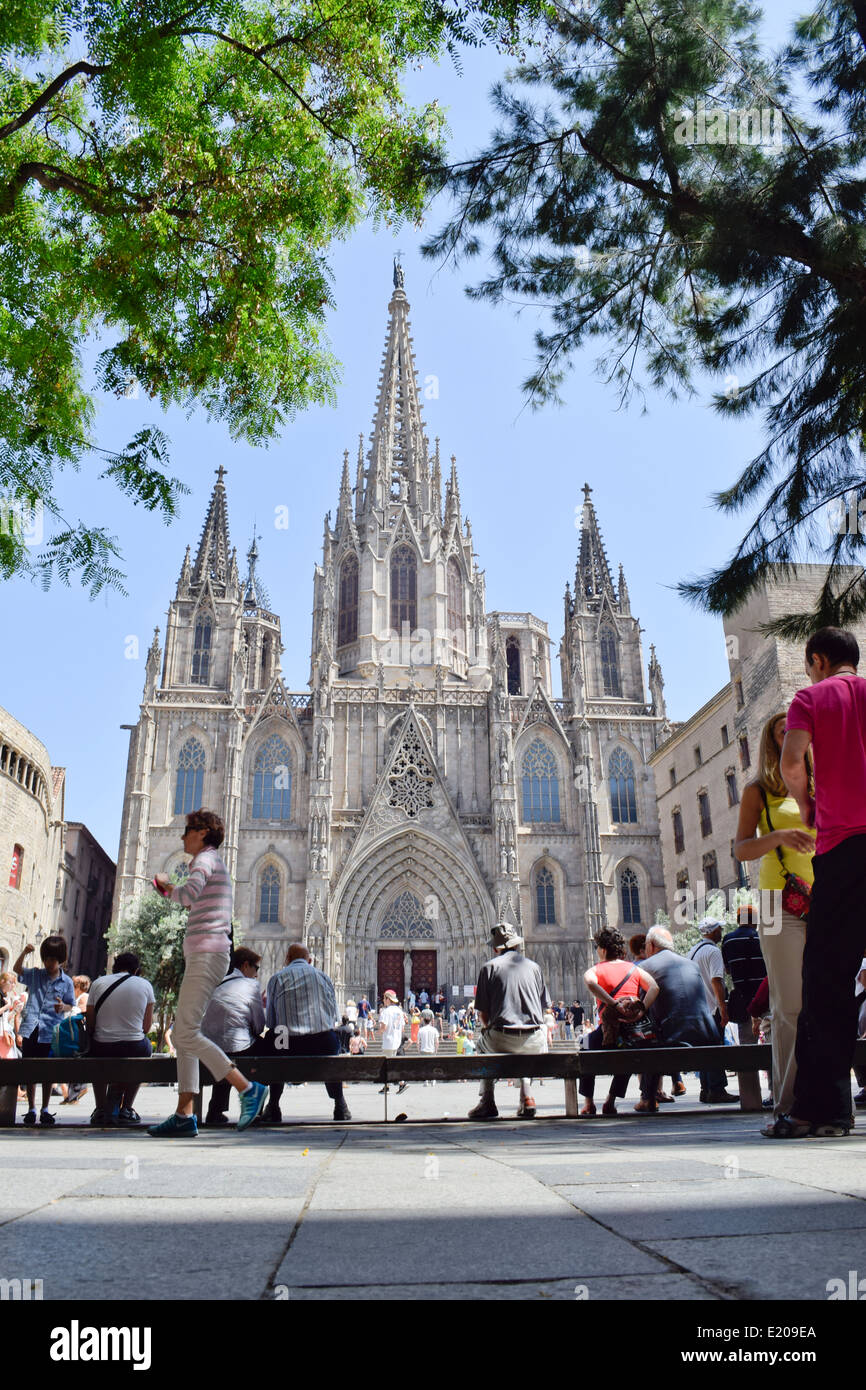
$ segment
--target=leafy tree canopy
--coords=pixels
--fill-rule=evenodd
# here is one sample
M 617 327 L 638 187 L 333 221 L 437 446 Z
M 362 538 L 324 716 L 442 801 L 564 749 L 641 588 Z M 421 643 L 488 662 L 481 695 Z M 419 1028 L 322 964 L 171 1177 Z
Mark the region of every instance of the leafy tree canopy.
M 501 123 L 485 149 L 469 161 L 440 169 L 439 182 L 455 199 L 455 214 L 424 249 L 433 257 L 492 255 L 492 273 L 469 291 L 475 297 L 548 308 L 548 326 L 537 334 L 538 365 L 525 384 L 535 405 L 555 398 L 577 350 L 595 338 L 605 342 L 600 369 L 627 399 L 641 373 L 673 393 L 693 389 L 695 368 L 726 378 L 714 407 L 728 416 L 763 411 L 767 446 L 714 501 L 728 513 L 757 506 L 757 516 L 724 568 L 679 586 L 686 596 L 714 612 L 731 612 L 779 564 L 784 575 L 798 558 L 826 558 L 831 570 L 814 614 L 788 614 L 773 626 L 792 638 L 828 622 L 845 624 L 866 611 L 866 577 L 862 566 L 865 520 L 856 528 L 828 525 L 828 506 L 863 489 L 866 414 L 866 0 L 824 0 L 778 52 L 762 41 L 759 10 L 743 0 L 578 0 L 557 6 L 542 47 L 492 94 Z
M 135 383 L 161 406 L 202 407 L 239 437 L 258 444 L 272 439 L 294 411 L 333 396 L 336 367 L 322 327 L 332 296 L 327 249 L 365 216 L 418 220 L 425 196 L 424 172 L 443 139 L 443 115 L 435 103 L 416 111 L 405 102 L 400 80 L 407 67 L 467 44 L 517 42 L 519 22 L 537 10 L 539 0 L 364 0 L 363 6 L 340 0 L 5 0 L 0 15 L 0 575 L 33 569 L 46 581 L 75 574 L 95 592 L 106 584 L 120 587 L 117 542 L 101 528 L 61 518 L 54 495 L 57 468 L 79 465 L 96 446 L 95 412 L 81 362 L 84 344 L 101 339 L 95 378 L 101 390 L 122 395 Z M 118 453 L 104 456 L 102 474 L 147 510 L 172 518 L 184 485 L 171 474 L 167 440 L 157 429 L 146 429 Z M 58 527 L 40 553 L 27 550 L 27 518 L 40 502 Z

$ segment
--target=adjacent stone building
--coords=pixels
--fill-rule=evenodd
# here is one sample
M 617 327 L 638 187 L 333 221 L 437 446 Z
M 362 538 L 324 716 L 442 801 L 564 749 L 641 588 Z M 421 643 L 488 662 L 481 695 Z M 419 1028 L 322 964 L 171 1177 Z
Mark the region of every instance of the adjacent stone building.
M 65 769 L 52 767 L 46 747 L 22 724 L 4 709 L 0 709 L 0 970 L 12 964 L 25 944 L 53 932 L 56 915 L 59 866 L 63 848 Z
M 670 735 L 648 759 L 656 778 L 668 909 L 674 906 L 676 889 L 689 888 L 697 898 L 718 888 L 727 895 L 739 887 L 757 887 L 759 863 L 741 864 L 732 856 L 742 790 L 756 775 L 761 733 L 767 720 L 786 709 L 797 690 L 809 683 L 804 670 L 804 642 L 792 643 L 760 631 L 764 625 L 790 612 L 811 611 L 828 572 L 825 565 L 803 564 L 791 575 L 762 586 L 741 609 L 723 621 L 731 679 L 687 721 L 674 725 Z M 866 623 L 854 627 L 862 651 L 866 654 Z M 845 583 L 845 569 L 840 572 L 840 583 Z
M 443 469 L 438 440 L 430 447 L 422 418 L 402 270 L 397 266 L 370 444 L 360 446 L 353 471 L 345 453 L 335 516 L 325 518 L 321 560 L 314 569 L 310 689 L 287 689 L 280 666 L 281 626 L 262 584 L 254 542 L 243 581 L 230 543 L 224 469 L 219 469 L 196 554 L 187 549 L 168 615 L 163 651 L 158 630 L 149 651 L 140 717 L 130 736 L 114 913 L 145 891 L 154 873 L 179 869 L 184 813 L 203 804 L 219 810 L 227 826 L 224 854 L 235 884 L 235 914 L 270 971 L 281 963 L 289 941 L 304 939 L 345 995 L 438 986 L 463 993 L 488 955 L 488 929 L 502 915 L 520 925 L 556 996 L 574 998 L 591 955 L 589 936 L 607 920 L 631 928 L 651 923 L 665 896 L 655 793 L 649 762 L 666 725 L 661 671 L 653 651 L 646 694 L 638 620 L 632 614 L 624 575 L 612 578 L 587 485 L 573 590 L 565 585 L 561 699 L 552 693 L 548 625 L 530 612 L 487 611 L 485 577 L 475 558 L 471 526 L 462 510 L 456 459 Z
M 82 973 L 94 978 L 104 970 L 107 958 L 107 945 L 105 935 L 110 925 L 115 876 L 115 864 L 84 824 L 69 821 L 65 828 L 64 850 L 60 878 L 62 884 L 57 910 L 55 930 L 63 934 L 68 944 L 70 972 Z

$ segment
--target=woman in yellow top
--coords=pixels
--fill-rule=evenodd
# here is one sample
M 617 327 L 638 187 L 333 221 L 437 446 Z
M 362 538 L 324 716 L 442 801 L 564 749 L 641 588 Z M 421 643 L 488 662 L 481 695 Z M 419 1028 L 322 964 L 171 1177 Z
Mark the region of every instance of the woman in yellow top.
M 739 861 L 761 860 L 759 889 L 779 894 L 768 922 L 761 911 L 758 930 L 767 971 L 770 1003 L 774 1109 L 776 1119 L 791 1112 L 796 1071 L 795 1054 L 797 1022 L 802 1002 L 802 961 L 807 922 L 782 909 L 781 893 L 786 884 L 783 870 L 813 884 L 814 832 L 804 828 L 795 799 L 789 794 L 780 774 L 780 755 L 785 734 L 786 712 L 779 712 L 768 719 L 761 734 L 758 777 L 744 789 L 734 850 Z

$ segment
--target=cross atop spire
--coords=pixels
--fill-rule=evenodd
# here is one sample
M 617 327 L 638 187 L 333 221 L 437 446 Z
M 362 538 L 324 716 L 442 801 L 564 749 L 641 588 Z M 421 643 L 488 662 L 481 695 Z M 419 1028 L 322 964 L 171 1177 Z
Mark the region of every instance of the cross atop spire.
M 580 528 L 580 542 L 575 581 L 575 601 L 579 606 L 598 609 L 602 596 L 607 596 L 613 606 L 617 601 L 609 566 L 594 507 L 590 499 L 591 491 L 589 484 L 583 484 L 584 499 Z
M 225 589 L 229 573 L 230 548 L 225 487 L 223 481 L 226 471 L 221 464 L 216 471 L 217 476 L 205 520 L 191 579 L 193 586 L 202 585 L 209 577 L 214 585 Z

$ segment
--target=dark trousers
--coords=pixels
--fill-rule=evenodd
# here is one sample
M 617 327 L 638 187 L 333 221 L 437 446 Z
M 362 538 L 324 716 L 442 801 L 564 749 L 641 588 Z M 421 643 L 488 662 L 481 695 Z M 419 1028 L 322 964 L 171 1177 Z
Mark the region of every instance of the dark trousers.
M 850 1072 L 857 1033 L 857 1010 L 852 983 L 866 950 L 866 835 L 855 835 L 813 859 L 814 879 L 803 959 L 803 1003 L 798 1022 L 796 1046 L 797 1074 L 794 1091 L 793 1113 L 797 1118 L 815 1123 L 851 1123 Z
M 334 1029 L 322 1033 L 288 1035 L 288 1047 L 274 1050 L 273 1056 L 326 1056 L 337 1055 L 341 1052 L 339 1036 Z M 343 1082 L 325 1082 L 327 1095 L 335 1102 L 343 1102 Z M 279 1082 L 271 1085 L 268 1104 L 271 1109 L 277 1109 L 285 1083 Z
M 727 1075 L 725 1070 L 720 1068 L 713 1068 L 707 1071 L 702 1071 L 698 1073 L 702 1092 L 726 1090 L 727 1084 Z M 719 1032 L 718 1042 L 724 1043 L 724 1030 L 721 1023 L 721 1016 L 717 1011 L 714 1016 Z
M 93 1089 L 96 1108 L 112 1114 L 120 1108 L 131 1109 L 141 1083 L 134 1083 L 126 1085 L 122 1083 L 112 1083 L 108 1084 L 93 1082 Z M 100 1042 L 95 1040 L 91 1043 L 89 1055 L 93 1057 L 115 1057 L 122 1058 L 151 1056 L 153 1048 L 150 1041 L 146 1036 L 135 1040 L 115 1042 Z
M 609 1098 L 624 1099 L 630 1078 L 630 1073 L 619 1076 L 614 1076 L 610 1078 Z M 603 1050 L 603 1028 L 599 1026 L 586 1036 L 585 1050 Z M 580 1078 L 578 1089 L 580 1095 L 589 1100 L 593 1099 L 596 1079 L 593 1075 Z
M 224 1080 L 213 1084 L 206 1118 L 227 1113 L 229 1105 L 230 1095 L 232 1087 L 230 1081 Z M 250 1056 L 260 1056 L 265 1053 L 264 1040 L 257 1037 L 247 1048 L 231 1054 L 235 1059 Z

